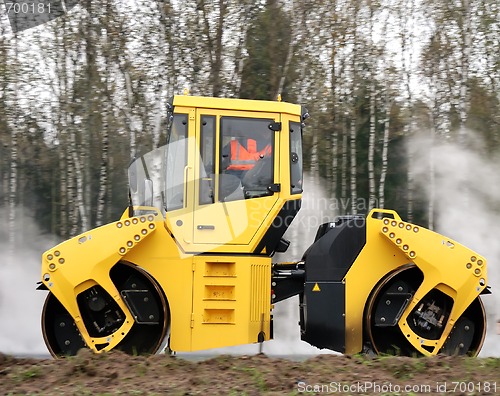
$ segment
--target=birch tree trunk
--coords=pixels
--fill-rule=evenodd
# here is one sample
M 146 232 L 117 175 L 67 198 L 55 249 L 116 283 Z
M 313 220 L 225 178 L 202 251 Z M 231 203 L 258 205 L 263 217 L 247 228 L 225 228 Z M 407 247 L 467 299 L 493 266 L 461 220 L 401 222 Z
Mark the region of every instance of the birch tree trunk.
M 484 47 L 485 69 L 486 85 L 491 93 L 496 97 L 497 103 L 500 103 L 500 73 L 499 69 L 500 61 L 500 53 L 499 49 L 500 43 L 498 37 L 498 32 L 500 32 L 500 9 L 495 1 L 483 1 L 480 5 L 479 15 L 481 15 L 479 27 L 479 32 L 484 38 L 483 43 Z M 500 125 L 500 111 L 497 111 L 494 117 L 496 125 Z M 497 131 L 493 139 L 500 143 L 500 128 L 497 128 Z
M 385 206 L 385 184 L 388 166 L 388 150 L 390 131 L 390 120 L 392 100 L 391 100 L 388 88 L 386 84 L 385 95 L 385 101 L 384 106 L 385 112 L 384 125 L 384 129 L 381 159 L 382 163 L 379 184 L 379 190 L 378 194 L 379 198 L 378 206 L 383 209 Z
M 369 135 L 368 158 L 368 167 L 369 189 L 369 211 L 375 206 L 376 198 L 376 187 L 375 176 L 374 157 L 375 151 L 376 129 L 376 104 L 374 80 L 372 79 L 370 86 L 370 120 Z
M 293 0 L 291 0 L 291 10 L 289 13 L 291 21 L 290 22 L 290 40 L 289 40 L 285 63 L 283 67 L 276 93 L 275 93 L 274 97 L 278 98 L 277 97 L 282 94 L 284 86 L 288 73 L 291 61 L 293 56 L 294 48 L 298 41 L 296 37 L 300 37 L 300 32 L 298 32 L 298 26 L 302 25 L 303 21 L 298 21 L 295 17 L 295 15 L 299 14 L 298 9 L 296 12 L 294 5 L 295 4 Z
M 7 67 L 0 68 L 0 136 L 1 140 L 0 149 L 3 154 L 0 158 L 0 169 L 1 181 L 0 190 L 5 193 L 2 196 L 2 200 L 0 204 L 1 207 L 9 208 L 10 196 L 10 175 L 11 171 L 10 156 L 10 146 L 11 132 L 9 126 L 9 122 L 8 111 L 9 107 L 7 97 L 6 98 L 9 88 L 10 73 L 13 73 L 14 69 L 11 64 Z M 0 65 L 7 65 L 10 58 L 9 49 L 9 45 L 6 38 L 6 33 L 7 29 L 4 25 L 0 24 Z
M 58 114 L 58 124 L 57 128 L 58 140 L 58 145 L 57 149 L 59 161 L 59 182 L 60 186 L 59 191 L 59 204 L 60 218 L 59 232 L 63 239 L 69 238 L 68 211 L 70 200 L 68 199 L 69 195 L 68 170 L 69 170 L 68 161 L 66 150 L 66 134 L 64 125 L 62 119 L 62 110 L 59 105 Z
M 101 161 L 99 175 L 99 188 L 97 200 L 96 217 L 96 225 L 98 226 L 102 225 L 104 219 L 106 202 L 108 183 L 108 173 L 109 151 L 109 136 L 108 125 L 109 119 L 108 110 L 103 111 L 103 117 L 104 121 L 102 126 L 101 155 Z
M 357 38 L 355 32 L 353 40 L 354 44 L 353 50 L 351 70 L 352 74 L 351 89 L 350 95 L 353 95 L 350 99 L 351 104 L 349 125 L 350 159 L 350 187 L 351 209 L 351 214 L 357 214 L 357 135 L 357 119 L 356 96 L 358 88 L 358 84 L 357 80 L 358 76 L 357 69 Z
M 164 123 L 166 110 L 166 98 L 172 96 L 174 92 L 174 82 L 176 79 L 176 72 L 175 61 L 172 60 L 174 50 L 173 35 L 171 24 L 171 20 L 175 18 L 173 14 L 170 2 L 164 4 L 158 3 L 159 13 L 158 26 L 159 24 L 159 35 L 161 42 L 159 45 L 160 49 L 160 59 L 158 67 L 158 75 L 162 77 L 158 79 L 155 89 L 155 102 L 153 124 L 153 134 L 154 148 L 164 144 L 166 131 L 162 130 Z
M 435 167 L 434 152 L 433 148 L 436 136 L 436 131 L 435 127 L 436 123 L 434 117 L 435 107 L 434 105 L 429 114 L 430 120 L 430 140 L 429 161 L 429 182 L 428 205 L 427 211 L 428 215 L 428 227 L 430 230 L 434 230 L 435 224 L 435 220 L 434 216 L 435 210 L 436 188 L 435 183 Z
M 249 54 L 245 54 L 248 29 L 248 26 L 256 15 L 259 8 L 253 1 L 242 1 L 234 12 L 229 12 L 230 15 L 238 15 L 237 20 L 239 21 L 238 26 L 240 27 L 237 32 L 238 41 L 237 42 L 233 57 L 233 67 L 229 79 L 230 83 L 230 87 L 233 87 L 233 93 L 235 97 L 240 97 L 244 65 Z
M 166 77 L 167 83 L 166 91 L 168 96 L 173 96 L 178 76 L 175 57 L 176 55 L 176 50 L 180 50 L 176 46 L 174 25 L 178 17 L 175 12 L 174 8 L 170 1 L 156 0 L 158 9 L 160 30 L 164 39 L 163 47 L 165 56 L 165 66 L 162 66 L 160 75 Z
M 17 193 L 18 167 L 18 119 L 19 103 L 18 94 L 19 90 L 18 83 L 18 75 L 14 72 L 12 74 L 13 78 L 12 91 L 12 102 L 15 104 L 11 110 L 12 118 L 10 121 L 10 165 L 9 174 L 8 207 L 8 235 L 9 251 L 7 256 L 9 264 L 13 264 L 14 255 L 16 246 L 16 215 Z M 16 34 L 14 41 L 14 58 L 12 63 L 14 64 L 14 70 L 17 69 L 19 62 L 18 43 Z
M 357 161 L 356 157 L 357 153 L 356 145 L 357 141 L 356 132 L 357 134 L 355 107 L 353 106 L 350 122 L 350 178 L 351 212 L 353 214 L 357 214 Z
M 378 190 L 378 208 L 385 208 L 385 185 L 388 167 L 388 158 L 389 142 L 391 122 L 391 110 L 393 102 L 393 98 L 391 96 L 393 92 L 392 85 L 394 79 L 392 69 L 390 63 L 384 59 L 382 83 L 384 84 L 383 91 L 381 94 L 381 103 L 384 116 L 383 123 L 383 132 L 381 156 L 381 166 Z M 381 41 L 384 48 L 387 48 L 387 40 L 389 29 L 389 13 L 388 13 L 383 24 L 382 37 Z
M 209 79 L 212 90 L 212 96 L 217 97 L 221 94 L 222 82 L 221 76 L 222 66 L 222 59 L 223 47 L 222 42 L 227 5 L 225 0 L 217 0 L 216 4 L 217 8 L 215 12 L 217 17 L 213 17 L 204 0 L 201 0 L 197 6 L 202 11 L 204 27 L 204 34 L 207 41 L 208 58 L 210 65 L 210 72 Z M 211 28 L 210 21 L 214 21 L 216 24 L 215 28 Z
M 104 93 L 103 98 L 105 101 L 101 115 L 102 120 L 101 135 L 101 149 L 100 166 L 98 184 L 98 189 L 96 211 L 96 226 L 102 226 L 105 214 L 106 201 L 108 186 L 108 173 L 109 151 L 109 129 L 111 106 L 112 101 L 111 94 L 112 89 L 110 86 L 109 71 L 111 66 L 108 61 L 109 54 L 105 54 L 104 57 L 105 66 L 104 71 Z M 107 3 L 108 7 L 108 16 L 109 14 L 109 3 Z
M 471 16 L 471 6 L 468 0 L 462 0 L 463 18 L 461 29 L 461 43 L 460 66 L 460 95 L 458 104 L 459 108 L 460 123 L 459 134 L 459 144 L 465 144 L 466 124 L 470 105 L 469 90 L 468 86 L 469 82 L 469 78 L 470 56 L 472 47 Z
M 129 62 L 123 57 L 120 65 L 120 69 L 123 74 L 125 86 L 126 94 L 126 105 L 122 109 L 123 113 L 125 114 L 126 122 L 125 124 L 129 132 L 129 136 L 130 158 L 135 158 L 137 151 L 136 143 L 137 137 L 137 127 L 140 123 L 134 113 L 135 102 L 134 99 L 132 83 L 131 78 L 129 71 Z
M 73 171 L 74 182 L 73 180 L 75 209 L 71 218 L 71 236 L 77 235 L 79 233 L 83 230 L 89 229 L 89 224 L 85 205 L 84 192 L 84 173 L 81 161 L 78 154 L 78 147 L 76 139 L 76 134 L 73 126 L 69 126 L 69 144 L 68 149 L 71 159 L 70 163 Z
M 337 128 L 338 128 L 338 96 L 337 77 L 338 47 L 342 44 L 340 39 L 338 18 L 337 13 L 337 0 L 333 0 L 333 1 L 329 8 L 328 16 L 332 23 L 331 30 L 331 52 L 330 56 L 331 84 L 330 90 L 331 98 L 331 104 L 332 142 L 332 162 L 331 166 L 332 170 L 332 189 L 336 195 L 338 192 L 338 173 L 339 135 Z
M 332 126 L 333 128 L 331 140 L 332 140 L 332 161 L 331 165 L 332 169 L 332 174 L 331 181 L 332 189 L 336 195 L 338 192 L 338 170 L 339 166 L 338 165 L 339 139 L 339 135 L 337 129 L 337 115 L 334 108 L 332 111 Z
M 341 200 L 347 199 L 347 193 L 348 179 L 347 175 L 348 163 L 348 135 L 346 121 L 347 120 L 343 120 L 342 125 L 342 143 L 341 166 L 341 192 L 340 194 Z M 346 214 L 344 208 L 343 208 L 342 214 Z
M 413 152 L 410 142 L 413 136 L 414 116 L 413 96 L 411 86 L 414 41 L 413 40 L 413 33 L 409 26 L 411 19 L 415 14 L 415 0 L 411 0 L 409 4 L 405 1 L 401 1 L 398 5 L 399 35 L 401 46 L 400 50 L 402 66 L 402 73 L 404 88 L 405 105 L 403 107 L 408 113 L 403 129 L 403 133 L 407 141 L 407 171 L 406 175 L 407 191 L 407 204 L 406 211 L 407 221 L 412 222 L 414 209 L 414 186 L 413 163 Z
M 374 37 L 374 5 L 373 0 L 368 0 L 369 14 L 368 22 L 369 28 L 369 43 L 370 47 L 369 52 L 369 62 L 370 66 L 367 75 L 370 81 L 369 84 L 369 133 L 368 156 L 368 180 L 369 184 L 368 203 L 368 209 L 370 210 L 375 206 L 376 198 L 375 163 L 374 165 L 376 135 L 376 89 L 375 85 L 377 58 L 377 49 Z

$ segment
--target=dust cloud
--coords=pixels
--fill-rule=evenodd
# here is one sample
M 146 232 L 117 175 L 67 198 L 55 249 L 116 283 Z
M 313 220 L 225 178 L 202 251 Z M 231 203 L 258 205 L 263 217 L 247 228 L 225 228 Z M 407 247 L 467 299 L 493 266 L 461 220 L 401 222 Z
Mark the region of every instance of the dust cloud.
M 40 323 L 42 308 L 47 292 L 36 290 L 36 284 L 40 279 L 41 257 L 42 252 L 56 244 L 55 239 L 42 234 L 35 224 L 34 220 L 28 215 L 29 211 L 19 207 L 16 212 L 15 242 L 13 246 L 9 244 L 7 221 L 8 210 L 0 207 L 0 223 L 6 225 L 0 229 L 0 251 L 4 255 L 0 264 L 0 352 L 15 355 L 48 356 L 47 349 L 43 340 Z
M 500 356 L 499 336 L 496 332 L 496 323 L 500 316 L 499 308 L 500 278 L 500 158 L 487 155 L 486 145 L 469 130 L 463 144 L 444 143 L 438 144 L 434 143 L 428 138 L 417 138 L 412 140 L 413 158 L 413 169 L 419 189 L 424 189 L 429 197 L 434 196 L 434 230 L 474 250 L 486 258 L 488 267 L 488 284 L 494 294 L 482 296 L 487 315 L 487 336 L 480 356 Z M 434 168 L 434 181 L 430 174 L 432 167 Z

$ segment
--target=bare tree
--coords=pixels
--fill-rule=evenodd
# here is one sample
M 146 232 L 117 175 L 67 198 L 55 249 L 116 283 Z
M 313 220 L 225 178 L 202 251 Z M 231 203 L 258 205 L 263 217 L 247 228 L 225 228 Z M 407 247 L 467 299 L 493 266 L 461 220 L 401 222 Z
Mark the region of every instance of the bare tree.
M 368 174 L 369 188 L 368 201 L 369 209 L 373 208 L 377 199 L 376 195 L 375 164 L 374 164 L 376 137 L 376 125 L 377 121 L 376 116 L 377 97 L 376 86 L 376 70 L 377 60 L 379 56 L 374 38 L 374 26 L 375 12 L 377 5 L 374 0 L 368 0 L 368 9 L 369 13 L 368 17 L 369 33 L 369 55 L 370 59 L 368 63 L 370 65 L 368 73 L 369 85 L 369 133 L 368 156 Z
M 391 120 L 391 109 L 393 101 L 386 84 L 384 106 L 384 112 L 385 116 L 383 121 L 384 129 L 382 145 L 381 165 L 381 169 L 379 181 L 379 189 L 378 194 L 379 200 L 378 204 L 379 208 L 385 208 L 385 184 L 387 175 L 388 167 L 388 152 L 390 132 Z
M 401 70 L 403 86 L 402 93 L 404 100 L 403 107 L 406 117 L 404 122 L 403 133 L 408 140 L 412 138 L 414 130 L 414 115 L 413 92 L 411 86 L 411 82 L 413 75 L 412 66 L 413 68 L 414 33 L 412 23 L 416 17 L 416 7 L 415 0 L 411 0 L 410 2 L 404 1 L 397 3 L 396 12 L 397 16 L 400 47 L 401 64 L 402 64 Z M 411 148 L 407 147 L 407 171 L 406 173 L 407 193 L 406 216 L 408 221 L 413 221 L 414 207 L 414 192 L 413 155 Z
M 18 145 L 19 105 L 19 83 L 18 79 L 19 75 L 13 73 L 11 83 L 11 100 L 14 105 L 7 114 L 12 115 L 9 123 L 10 135 L 10 160 L 9 179 L 8 202 L 8 238 L 10 251 L 8 255 L 9 260 L 12 259 L 16 243 L 16 217 L 18 169 Z M 11 68 L 18 69 L 19 57 L 19 48 L 17 38 L 15 34 L 13 42 L 13 58 L 9 63 Z

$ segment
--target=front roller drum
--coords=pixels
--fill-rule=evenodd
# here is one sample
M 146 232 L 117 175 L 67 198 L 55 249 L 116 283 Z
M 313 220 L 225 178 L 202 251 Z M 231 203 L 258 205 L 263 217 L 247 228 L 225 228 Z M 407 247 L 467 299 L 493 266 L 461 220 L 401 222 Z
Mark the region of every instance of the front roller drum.
M 365 335 L 370 344 L 368 348 L 378 354 L 390 354 L 410 356 L 421 355 L 406 338 L 398 325 L 399 320 L 423 280 L 423 274 L 415 265 L 410 264 L 401 267 L 388 275 L 376 286 L 371 295 L 366 306 L 365 317 Z M 486 314 L 480 298 L 478 296 L 457 321 L 440 351 L 436 351 L 432 348 L 428 349 L 429 354 L 464 355 L 477 356 L 482 346 L 486 332 Z M 440 340 L 453 305 L 453 299 L 436 289 L 426 295 L 408 317 L 408 324 L 414 333 L 425 339 Z
M 111 278 L 133 316 L 135 321 L 129 332 L 115 348 L 129 354 L 139 355 L 146 354 L 153 354 L 161 351 L 167 338 L 169 322 L 169 314 L 167 301 L 155 280 L 143 270 L 128 263 L 119 263 L 110 272 Z M 52 356 L 58 357 L 75 355 L 79 349 L 87 347 L 72 317 L 52 293 L 48 294 L 42 313 L 42 333 L 48 349 Z M 77 300 L 83 322 L 90 337 L 103 337 L 112 335 L 120 327 L 125 316 L 114 300 L 99 286 L 95 286 L 77 295 Z M 94 346 L 98 351 L 105 348 L 107 344 Z

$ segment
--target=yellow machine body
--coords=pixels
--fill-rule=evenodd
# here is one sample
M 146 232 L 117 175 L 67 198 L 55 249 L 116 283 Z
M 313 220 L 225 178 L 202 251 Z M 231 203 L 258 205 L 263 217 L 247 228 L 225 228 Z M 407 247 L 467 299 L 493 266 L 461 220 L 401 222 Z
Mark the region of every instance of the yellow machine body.
M 436 354 L 443 346 L 456 322 L 464 312 L 485 289 L 487 284 L 486 269 L 486 260 L 475 252 L 444 236 L 421 227 L 402 221 L 396 212 L 376 209 L 367 218 L 367 243 L 344 279 L 346 286 L 346 353 L 356 353 L 362 350 L 363 340 L 363 324 L 366 319 L 366 310 L 360 310 L 360 307 L 365 307 L 370 296 L 380 281 L 399 269 L 415 266 L 423 273 L 423 279 L 398 322 L 399 328 L 416 351 L 424 355 Z M 408 315 L 433 288 L 439 290 L 455 301 L 441 337 L 435 340 L 429 340 L 416 333 L 408 324 Z M 379 213 L 388 214 L 392 217 L 379 219 L 372 216 Z M 480 345 L 484 342 L 481 335 Z
M 272 255 L 287 248 L 289 243 L 282 236 L 300 208 L 302 193 L 302 126 L 308 112 L 301 106 L 279 102 L 175 96 L 170 104 L 168 115 L 171 119 L 166 144 L 136 159 L 129 168 L 131 205 L 117 221 L 83 233 L 48 250 L 42 257 L 42 288 L 50 291 L 42 315 L 42 329 L 49 351 L 55 356 L 74 355 L 79 348 L 86 347 L 98 352 L 120 349 L 130 353 L 157 353 L 166 345 L 172 351 L 193 351 L 267 341 L 272 338 L 272 304 L 294 295 L 300 295 L 302 339 L 316 346 L 346 353 L 358 353 L 369 348 L 379 353 L 403 351 L 407 354 L 478 353 L 485 333 L 484 310 L 478 295 L 487 291 L 486 260 L 480 255 L 441 235 L 405 222 L 393 211 L 375 209 L 366 218 L 348 217 L 321 226 L 315 241 L 299 263 L 272 263 Z

